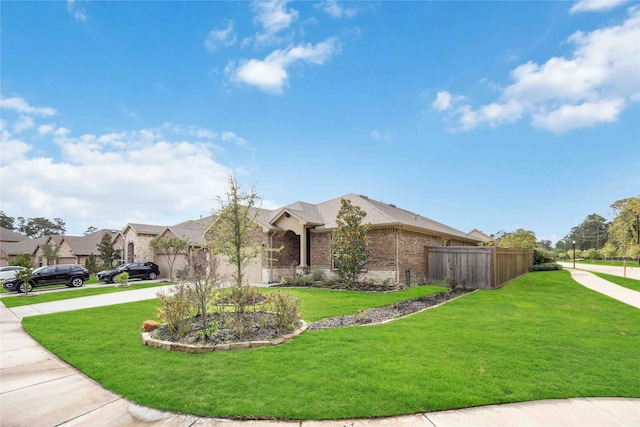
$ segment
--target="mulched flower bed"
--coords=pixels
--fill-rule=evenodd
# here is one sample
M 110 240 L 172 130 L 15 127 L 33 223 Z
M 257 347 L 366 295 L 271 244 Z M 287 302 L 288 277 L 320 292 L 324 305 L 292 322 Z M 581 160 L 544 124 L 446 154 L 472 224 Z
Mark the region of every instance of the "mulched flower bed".
M 348 290 L 368 292 L 393 292 L 410 288 L 407 285 L 402 283 L 385 285 L 377 284 L 359 283 L 354 283 L 352 287 L 346 287 L 343 283 L 333 282 L 314 282 L 310 283 L 300 283 L 278 284 L 269 285 L 270 288 L 314 288 L 338 290 Z
M 210 345 L 254 341 L 270 341 L 282 336 L 293 332 L 295 328 L 278 328 L 275 324 L 275 314 L 266 312 L 257 311 L 245 313 L 247 321 L 241 322 L 237 319 L 235 313 L 216 313 L 207 315 L 207 325 L 216 321 L 220 328 L 208 337 L 203 336 L 201 317 L 197 316 L 191 319 L 191 331 L 182 337 L 173 336 L 168 331 L 166 325 L 162 325 L 153 332 L 153 337 L 160 340 L 188 344 L 206 344 Z M 308 324 L 308 330 L 318 330 L 381 323 L 406 316 L 472 292 L 467 290 L 448 290 L 439 293 L 400 302 L 386 306 L 362 310 L 354 314 L 339 316 L 323 319 Z
M 323 319 L 313 322 L 308 325 L 308 330 L 318 330 L 379 323 L 398 318 L 403 317 L 461 296 L 470 292 L 466 290 L 448 290 L 440 293 L 400 302 L 386 306 L 364 310 L 352 315 L 346 315 Z
M 296 328 L 276 328 L 275 314 L 258 311 L 245 313 L 247 320 L 243 323 L 237 319 L 235 313 L 216 313 L 207 315 L 207 325 L 217 322 L 219 328 L 211 336 L 204 339 L 201 319 L 200 315 L 191 319 L 192 324 L 191 331 L 182 337 L 173 336 L 169 332 L 165 324 L 153 331 L 153 337 L 160 340 L 190 344 L 221 344 L 252 341 L 268 341 L 293 332 Z

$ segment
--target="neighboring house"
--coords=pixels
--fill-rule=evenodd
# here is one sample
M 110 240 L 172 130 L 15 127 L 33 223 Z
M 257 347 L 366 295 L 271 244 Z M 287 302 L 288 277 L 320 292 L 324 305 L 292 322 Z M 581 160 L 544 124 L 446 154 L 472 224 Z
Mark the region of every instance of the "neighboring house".
M 27 253 L 31 255 L 34 266 L 37 266 L 35 254 L 40 244 L 45 243 L 50 237 L 43 237 L 32 239 L 27 236 L 22 235 L 6 228 L 0 227 L 0 266 L 6 266 L 10 264 L 12 260 L 22 254 Z
M 112 230 L 103 229 L 85 236 L 73 236 L 59 235 L 49 236 L 32 239 L 6 229 L 1 229 L 0 236 L 3 239 L 11 239 L 12 241 L 1 240 L 0 245 L 0 266 L 4 266 L 9 264 L 11 260 L 23 253 L 27 253 L 31 255 L 34 267 L 46 265 L 63 264 L 78 264 L 83 265 L 87 257 L 92 253 L 97 256 L 99 254 L 98 245 L 104 234 L 109 233 L 115 236 L 117 232 Z M 56 259 L 54 260 L 47 260 L 43 247 L 46 244 L 59 248 Z
M 362 278 L 377 280 L 389 279 L 395 282 L 404 281 L 408 271 L 414 281 L 426 281 L 426 246 L 475 246 L 485 240 L 476 233 L 472 235 L 409 211 L 398 208 L 394 205 L 375 201 L 363 195 L 349 194 L 318 204 L 297 202 L 275 210 L 256 209 L 257 237 L 266 248 L 283 248 L 262 260 L 257 260 L 256 265 L 247 276 L 248 281 L 258 281 L 266 283 L 279 281 L 282 277 L 291 276 L 293 270 L 306 273 L 314 269 L 320 269 L 330 274 L 334 271 L 331 249 L 332 232 L 337 228 L 336 220 L 341 198 L 349 199 L 352 204 L 366 211 L 365 223 L 372 224 L 368 236 L 368 249 L 370 254 Z M 215 233 L 215 223 L 207 234 Z M 260 278 L 254 271 L 260 271 Z
M 198 220 L 190 220 L 173 226 L 167 227 L 158 236 L 162 238 L 167 238 L 176 237 L 186 241 L 190 244 L 187 251 L 176 256 L 173 267 L 173 274 L 175 278 L 177 272 L 187 266 L 187 257 L 194 251 L 198 251 L 204 248 L 207 244 L 204 237 L 204 233 L 211 223 L 213 217 L 209 216 Z M 169 277 L 169 261 L 165 255 L 156 253 L 154 262 L 159 265 L 161 277 Z
M 102 229 L 85 236 L 62 236 L 63 238 L 59 244 L 60 247 L 56 264 L 75 264 L 84 265 L 87 258 L 93 253 L 96 257 L 100 254 L 98 247 L 104 234 L 109 234 L 113 239 L 118 233 L 116 230 Z
M 164 231 L 167 227 L 163 226 L 144 224 L 140 224 L 128 223 L 122 231 L 117 235 L 114 243 L 114 247 L 123 251 L 123 257 L 122 262 L 143 262 L 155 260 L 154 253 L 150 246 L 150 241 Z
M 469 236 L 476 238 L 480 240 L 484 243 L 488 243 L 493 241 L 496 240 L 492 237 L 477 229 L 475 229 L 468 233 Z

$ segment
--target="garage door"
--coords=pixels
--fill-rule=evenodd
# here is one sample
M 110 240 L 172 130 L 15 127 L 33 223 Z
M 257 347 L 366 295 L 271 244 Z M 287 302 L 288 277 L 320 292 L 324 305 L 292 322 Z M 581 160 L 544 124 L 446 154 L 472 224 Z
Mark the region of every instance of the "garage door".
M 74 257 L 62 257 L 57 259 L 57 264 L 76 264 L 76 258 Z
M 244 273 L 244 282 L 255 283 L 261 283 L 262 279 L 262 268 L 260 260 L 256 260 L 256 262 L 251 264 L 245 268 Z M 222 256 L 218 256 L 218 272 L 225 276 L 226 280 L 231 281 L 234 273 L 235 273 L 236 267 L 226 262 L 226 257 Z

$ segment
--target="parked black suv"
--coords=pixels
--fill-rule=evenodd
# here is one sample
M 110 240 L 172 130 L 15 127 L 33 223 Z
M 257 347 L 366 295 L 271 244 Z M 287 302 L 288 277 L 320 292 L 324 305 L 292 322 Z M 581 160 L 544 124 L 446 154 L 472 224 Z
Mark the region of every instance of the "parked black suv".
M 89 279 L 89 271 L 80 265 L 70 264 L 60 264 L 58 265 L 45 266 L 34 269 L 32 274 L 32 278 L 26 286 L 22 280 L 15 278 L 9 279 L 3 282 L 3 287 L 10 291 L 17 291 L 21 292 L 30 291 L 35 287 L 59 284 L 65 284 L 69 287 L 79 287 L 83 286 L 84 282 Z
M 160 275 L 159 266 L 152 262 L 134 262 L 121 265 L 115 269 L 97 272 L 97 276 L 98 280 L 108 283 L 113 283 L 115 276 L 126 271 L 129 275 L 129 279 L 143 279 L 154 280 Z

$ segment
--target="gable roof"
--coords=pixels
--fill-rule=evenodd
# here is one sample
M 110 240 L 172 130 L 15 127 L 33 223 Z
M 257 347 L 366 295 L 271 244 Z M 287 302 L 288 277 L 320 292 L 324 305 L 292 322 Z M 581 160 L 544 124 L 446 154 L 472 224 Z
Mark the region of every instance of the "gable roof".
M 85 236 L 64 236 L 64 239 L 59 244 L 63 241 L 67 243 L 71 249 L 74 255 L 79 256 L 83 255 L 98 254 L 98 246 L 104 234 L 109 234 L 113 237 L 117 234 L 116 230 L 102 229 Z
M 16 256 L 25 253 L 32 255 L 34 255 L 37 249 L 40 245 L 44 244 L 49 240 L 49 236 L 32 239 L 29 238 L 18 242 L 0 242 L 0 247 L 7 255 L 12 256 Z
M 29 237 L 21 234 L 12 230 L 2 227 L 0 227 L 0 241 L 3 242 L 19 242 L 24 240 L 29 239 Z
M 324 224 L 316 229 L 326 229 L 328 230 L 338 228 L 335 220 L 340 207 L 340 201 L 342 198 L 350 200 L 352 204 L 361 208 L 367 213 L 365 222 L 370 224 L 374 227 L 386 227 L 403 226 L 423 231 L 430 232 L 458 239 L 478 241 L 478 239 L 466 233 L 416 213 L 403 209 L 399 208 L 395 205 L 373 200 L 366 196 L 352 193 L 318 204 L 317 209 L 325 220 Z
M 148 224 L 128 223 L 125 227 L 122 232 L 123 234 L 129 228 L 133 229 L 137 234 L 144 234 L 157 235 L 163 232 L 167 227 L 165 226 L 154 225 Z

